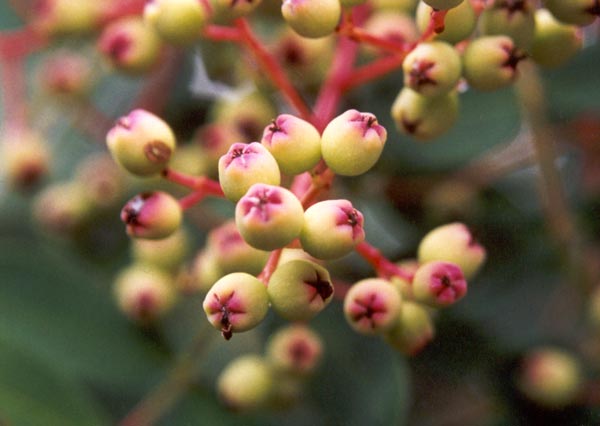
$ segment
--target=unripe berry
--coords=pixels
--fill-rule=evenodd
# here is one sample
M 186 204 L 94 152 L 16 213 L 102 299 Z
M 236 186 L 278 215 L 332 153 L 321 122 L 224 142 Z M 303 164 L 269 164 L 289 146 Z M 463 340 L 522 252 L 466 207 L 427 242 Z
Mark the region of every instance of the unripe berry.
M 279 260 L 278 265 L 281 265 L 287 262 L 294 260 L 307 260 L 313 262 L 319 263 L 320 262 L 302 249 L 288 248 L 284 248 L 280 256 Z
M 176 145 L 175 137 L 169 125 L 157 116 L 147 111 L 140 109 L 136 109 L 118 120 L 116 125 L 108 132 L 106 140 L 108 148 L 115 161 L 131 173 L 140 176 L 148 176 L 156 174 L 163 170 L 169 161 Z
M 406 13 L 399 11 L 379 11 L 371 15 L 364 25 L 365 30 L 372 35 L 391 41 L 399 43 L 408 43 L 415 42 L 418 38 L 418 32 L 414 20 Z M 365 51 L 372 54 L 379 51 L 375 46 L 361 45 Z
M 536 28 L 533 43 L 530 50 L 532 59 L 537 63 L 545 67 L 558 67 L 562 65 L 572 58 L 575 54 L 581 50 L 583 42 L 582 32 L 578 27 L 571 25 L 567 25 L 557 21 L 547 9 L 537 9 L 535 16 Z
M 227 153 L 220 158 L 219 163 L 219 181 L 226 197 L 235 203 L 247 192 L 250 187 L 256 183 L 262 183 L 272 185 L 280 185 L 280 173 L 278 165 L 275 159 L 272 155 L 264 146 L 257 142 L 248 144 L 236 143 L 232 145 Z
M 61 236 L 74 236 L 89 216 L 91 206 L 87 199 L 85 187 L 77 182 L 67 182 L 63 183 L 57 183 L 47 186 L 34 198 L 33 213 L 35 220 L 40 224 L 42 228 L 48 231 Z
M 219 279 L 225 275 L 219 267 L 217 258 L 212 251 L 206 250 L 199 251 L 194 260 L 191 273 L 192 273 L 193 287 L 203 293 L 208 292 L 214 283 Z
M 388 10 L 399 11 L 403 13 L 412 13 L 416 6 L 418 0 L 372 0 L 371 3 L 375 10 Z
M 212 19 L 218 22 L 228 22 L 236 18 L 250 14 L 253 10 L 261 4 L 262 0 L 209 0 L 213 15 Z
M 455 91 L 434 98 L 423 96 L 416 92 L 408 88 L 403 88 L 398 95 L 392 106 L 391 114 L 396 124 L 397 129 L 407 134 L 420 141 L 424 141 L 437 138 L 446 132 L 454 125 L 458 118 L 459 112 L 459 102 L 458 95 Z
M 440 260 L 454 263 L 459 266 L 467 279 L 472 279 L 486 260 L 486 249 L 478 243 L 473 236 L 468 227 L 461 223 L 452 223 L 446 225 L 440 226 L 430 231 L 421 241 L 418 248 L 418 258 L 419 262 L 424 263 L 435 260 Z
M 363 113 L 353 109 L 345 112 L 332 120 L 327 126 L 323 132 L 321 140 L 321 147 L 323 159 L 331 170 L 338 174 L 346 176 L 356 176 L 366 172 L 376 163 L 382 152 L 387 136 L 387 130 L 378 123 L 377 119 L 372 113 Z
M 278 266 L 272 275 L 267 289 L 273 309 L 282 317 L 291 321 L 307 321 L 324 309 L 332 300 L 334 289 L 328 271 L 316 263 L 304 260 L 293 260 Z
M 350 7 L 365 3 L 367 1 L 365 0 L 340 0 L 341 5 L 344 7 Z
M 463 59 L 464 75 L 469 85 L 476 89 L 484 91 L 490 91 L 498 89 L 513 83 L 517 76 L 517 68 L 519 63 L 527 56 L 516 47 L 513 41 L 508 36 L 485 36 L 473 40 L 467 47 L 464 53 Z
M 236 225 L 233 221 L 228 221 L 211 231 L 208 236 L 207 249 L 216 260 L 218 268 L 224 275 L 233 272 L 245 272 L 255 275 L 261 272 L 269 257 L 269 252 L 256 249 L 245 242 Z
M 517 381 L 517 385 L 524 394 L 533 401 L 548 408 L 561 408 L 573 403 L 582 385 L 582 375 L 581 368 L 577 360 L 570 354 L 561 350 L 547 347 L 537 349 L 527 354 L 523 360 Z
M 311 374 L 316 368 L 321 360 L 323 349 L 323 344 L 321 339 L 316 333 L 306 326 L 298 324 L 294 324 L 280 329 L 271 336 L 267 345 L 266 354 L 268 360 L 275 370 L 279 372 L 301 376 Z
M 222 371 L 218 378 L 217 385 L 217 391 L 222 402 L 230 409 L 236 411 L 246 411 L 255 410 L 264 406 L 268 401 L 272 394 L 275 381 L 272 370 L 265 359 L 255 355 L 245 355 L 234 360 Z
M 244 240 L 253 247 L 263 250 L 272 250 L 283 247 L 299 236 L 304 220 L 304 211 L 298 198 L 290 191 L 281 187 L 262 184 L 254 184 L 248 191 L 237 203 L 235 215 L 236 224 Z
M 145 192 L 138 195 L 127 202 L 121 211 L 121 219 L 126 225 L 127 234 L 135 238 L 160 239 L 168 236 L 178 229 L 181 223 L 183 214 L 179 202 L 169 194 L 159 191 L 153 192 Z
M 160 37 L 170 43 L 178 45 L 186 45 L 196 40 L 200 37 L 202 28 L 205 26 L 207 19 L 207 12 L 203 0 L 151 0 L 146 3 L 144 10 L 144 20 L 148 25 L 156 30 Z
M 333 33 L 341 17 L 341 5 L 339 0 L 283 0 L 281 9 L 283 17 L 293 30 L 302 36 L 310 38 L 315 38 L 324 37 Z
M 488 35 L 505 35 L 511 38 L 516 46 L 527 51 L 532 43 L 536 24 L 534 16 L 535 10 L 535 5 L 533 1 L 529 0 L 501 0 L 493 3 L 485 10 L 481 16 L 481 29 L 483 34 Z
M 125 17 L 110 23 L 102 32 L 98 41 L 98 49 L 102 53 L 112 66 L 119 70 L 133 74 L 140 74 L 148 71 L 157 63 L 161 49 L 161 41 L 157 34 L 151 29 L 145 25 L 141 17 Z
M 435 333 L 434 325 L 430 314 L 426 308 L 416 303 L 412 302 L 404 301 L 401 312 L 397 319 L 390 329 L 385 333 L 385 339 L 387 343 L 400 352 L 409 356 L 413 356 L 420 352 L 433 338 Z
M 29 190 L 36 186 L 45 176 L 48 173 L 50 164 L 50 153 L 46 142 L 40 134 L 34 131 L 26 130 L 17 132 L 8 132 L 6 136 L 0 141 L 2 168 L 2 176 L 11 188 L 19 190 Z
M 364 219 L 362 213 L 355 209 L 348 200 L 326 200 L 313 205 L 306 210 L 304 216 L 304 223 L 300 238 L 303 249 L 310 254 L 318 259 L 329 260 L 342 257 L 351 252 L 357 244 L 363 241 L 365 237 L 363 226 Z
M 166 312 L 173 304 L 175 300 L 175 293 L 172 280 L 169 275 L 159 270 L 146 265 L 133 265 L 120 272 L 116 279 L 114 290 L 117 301 L 120 308 L 127 316 L 136 321 L 144 323 L 154 320 Z
M 356 331 L 362 334 L 372 335 L 381 333 L 388 329 L 393 325 L 401 311 L 402 305 L 402 300 L 400 295 L 391 283 L 385 280 L 376 278 L 371 278 L 360 281 L 354 284 L 347 293 L 344 300 L 344 311 L 345 317 L 350 326 Z
M 431 7 L 438 10 L 445 10 L 453 8 L 457 6 L 463 2 L 463 0 L 422 0 L 426 3 Z
M 156 268 L 167 271 L 175 271 L 182 263 L 189 249 L 189 241 L 187 235 L 183 229 L 179 229 L 167 237 L 159 240 L 137 239 L 133 239 L 131 248 L 132 256 L 137 263 L 150 265 Z
M 413 280 L 413 292 L 415 300 L 433 307 L 445 307 L 457 302 L 467 293 L 467 283 L 460 267 L 453 263 L 440 261 L 432 261 L 424 264 L 418 269 Z
M 544 0 L 544 5 L 552 14 L 555 18 L 562 22 L 579 26 L 585 26 L 591 24 L 600 14 L 600 6 L 597 0 L 571 0 L 567 1 L 563 0 Z
M 309 170 L 315 166 L 321 158 L 321 136 L 315 127 L 306 121 L 294 116 L 287 114 L 281 114 L 271 124 L 264 129 L 263 136 L 261 142 L 271 153 L 277 161 L 280 169 L 284 174 L 291 175 L 295 175 Z
M 454 47 L 444 42 L 431 42 L 427 43 L 421 43 L 412 51 L 408 54 L 403 63 L 404 79 L 404 85 L 425 96 L 432 97 L 436 97 L 447 93 L 455 88 L 461 76 L 461 70 L 462 66 L 460 57 Z
M 454 8 L 448 10 L 444 20 L 444 28 L 442 32 L 438 33 L 433 36 L 434 40 L 439 40 L 454 44 L 468 38 L 473 32 L 477 23 L 477 16 L 470 0 L 466 0 Z M 433 9 L 422 0 L 417 7 L 416 18 L 417 26 L 422 34 L 429 26 Z
M 233 333 L 244 332 L 257 326 L 267 314 L 269 301 L 266 287 L 255 277 L 246 273 L 235 272 L 227 275 L 218 280 L 211 288 L 204 299 L 203 308 L 209 321 L 214 327 L 222 332 L 223 337 L 227 340 L 231 338 Z
M 127 187 L 124 171 L 118 167 L 108 153 L 97 153 L 89 156 L 82 161 L 77 167 L 75 174 L 75 180 L 85 187 L 86 196 L 91 204 L 95 207 L 106 209 L 116 205 L 117 202 L 121 201 Z
M 90 0 L 35 0 L 32 6 L 32 19 L 31 26 L 36 30 L 48 35 L 63 35 L 89 32 L 96 28 L 100 22 L 100 17 L 102 2 Z
M 229 97 L 222 97 L 214 104 L 211 113 L 214 123 L 223 124 L 234 127 L 232 128 L 242 137 L 235 142 L 247 142 L 260 140 L 264 128 L 272 119 L 277 113 L 270 101 L 264 95 L 257 91 L 245 94 Z M 237 0 L 237 4 L 244 2 Z

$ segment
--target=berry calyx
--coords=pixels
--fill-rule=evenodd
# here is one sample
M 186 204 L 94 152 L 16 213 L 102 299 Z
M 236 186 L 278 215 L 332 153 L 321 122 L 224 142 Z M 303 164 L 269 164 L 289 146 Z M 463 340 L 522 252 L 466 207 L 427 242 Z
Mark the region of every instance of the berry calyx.
M 431 261 L 418 268 L 413 280 L 413 293 L 415 300 L 433 307 L 445 307 L 455 303 L 465 296 L 467 289 L 467 283 L 460 267 L 453 263 L 440 261 Z
M 179 202 L 169 194 L 159 191 L 153 192 L 146 192 L 139 194 L 127 202 L 121 211 L 120 218 L 126 225 L 127 234 L 136 238 L 159 239 L 164 238 L 170 235 L 178 229 L 181 223 L 183 214 Z
M 228 340 L 232 337 L 233 333 L 244 332 L 257 326 L 266 316 L 268 309 L 268 299 L 266 287 L 254 276 L 240 272 L 229 274 L 218 280 L 211 288 L 204 299 L 203 308 L 210 323 L 221 332 L 224 338 Z

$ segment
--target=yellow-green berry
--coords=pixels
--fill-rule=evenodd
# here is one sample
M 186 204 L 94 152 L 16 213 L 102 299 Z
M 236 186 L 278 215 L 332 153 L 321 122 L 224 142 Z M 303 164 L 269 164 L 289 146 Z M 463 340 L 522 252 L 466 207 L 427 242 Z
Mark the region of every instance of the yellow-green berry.
M 177 230 L 181 224 L 183 215 L 181 207 L 178 201 L 170 195 L 164 192 L 158 191 L 153 192 L 146 192 L 139 194 L 127 202 L 121 211 L 121 219 L 126 225 L 126 232 L 132 237 L 136 238 L 159 239 L 167 237 Z

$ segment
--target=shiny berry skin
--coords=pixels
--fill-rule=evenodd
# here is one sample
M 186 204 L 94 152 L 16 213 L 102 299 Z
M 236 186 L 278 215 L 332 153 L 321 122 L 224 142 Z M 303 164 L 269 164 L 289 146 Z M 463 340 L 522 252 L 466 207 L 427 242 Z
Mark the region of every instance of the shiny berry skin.
M 158 191 L 146 192 L 139 194 L 127 202 L 121 211 L 121 219 L 126 225 L 126 230 L 128 235 L 135 238 L 160 239 L 164 238 L 170 235 L 178 229 L 182 221 L 183 213 L 178 201 L 170 195 L 164 192 Z
M 285 20 L 299 35 L 309 38 L 317 38 L 324 37 L 333 33 L 341 17 L 341 7 L 340 0 L 283 0 L 281 11 Z

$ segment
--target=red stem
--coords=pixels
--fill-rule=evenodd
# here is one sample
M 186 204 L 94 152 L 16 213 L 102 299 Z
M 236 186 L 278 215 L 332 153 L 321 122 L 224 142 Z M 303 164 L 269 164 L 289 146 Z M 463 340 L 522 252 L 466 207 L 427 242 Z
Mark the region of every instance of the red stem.
M 235 21 L 237 27 L 240 32 L 242 42 L 255 57 L 263 69 L 270 77 L 274 83 L 281 91 L 283 96 L 294 110 L 305 120 L 310 120 L 311 114 L 309 109 L 297 91 L 288 79 L 280 65 L 255 35 L 247 21 L 243 18 L 240 18 Z
M 379 275 L 387 279 L 397 276 L 407 280 L 412 281 L 413 275 L 384 257 L 378 249 L 366 242 L 362 242 L 355 247 L 355 251 L 363 257 L 376 271 Z
M 268 286 L 269 281 L 279 262 L 283 249 L 279 249 L 272 251 L 266 264 L 261 273 L 256 277 L 263 282 L 265 286 Z
M 186 210 L 194 206 L 204 199 L 208 194 L 203 190 L 197 190 L 179 199 L 179 203 L 182 209 Z
M 370 63 L 357 68 L 340 83 L 340 86 L 343 92 L 347 91 L 368 82 L 372 81 L 389 73 L 401 67 L 404 60 L 408 52 L 399 54 L 387 56 L 377 59 Z
M 345 36 L 356 42 L 361 43 L 361 42 L 387 50 L 394 52 L 403 52 L 406 48 L 404 44 L 397 41 L 387 39 L 369 33 L 363 29 L 355 26 L 351 19 L 345 19 L 337 30 L 340 35 Z
M 214 41 L 223 41 L 242 42 L 242 36 L 240 30 L 232 27 L 215 25 L 213 24 L 206 27 L 203 32 L 203 36 Z
M 164 178 L 172 182 L 186 187 L 196 191 L 200 190 L 204 191 L 207 195 L 219 196 L 220 197 L 224 196 L 220 183 L 204 176 L 194 176 L 183 173 L 166 167 L 161 173 Z

